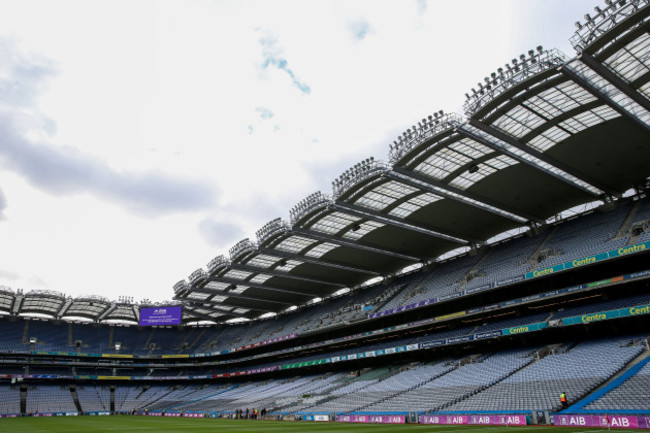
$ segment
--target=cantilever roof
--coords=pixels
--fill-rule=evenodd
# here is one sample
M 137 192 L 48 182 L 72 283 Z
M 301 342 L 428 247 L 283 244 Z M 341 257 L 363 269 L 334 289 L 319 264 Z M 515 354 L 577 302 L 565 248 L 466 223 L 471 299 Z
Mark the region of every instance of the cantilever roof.
M 650 0 L 632 2 L 616 0 L 581 24 L 571 40 L 578 54 L 573 59 L 555 50 L 533 49 L 485 76 L 476 88 L 467 93 L 463 115 L 438 112 L 419 120 L 392 143 L 387 163 L 369 157 L 335 178 L 331 193 L 313 193 L 291 209 L 289 220 L 276 219 L 261 227 L 255 240 L 245 239 L 174 286 L 175 299 L 185 304 L 184 321 L 204 320 L 220 321 L 238 317 L 254 318 L 266 313 L 277 313 L 400 270 L 411 265 L 433 261 L 454 249 L 475 247 L 508 230 L 540 225 L 555 215 L 574 206 L 599 200 L 614 200 L 627 190 L 645 183 L 650 174 Z M 41 293 L 38 298 L 26 296 L 20 309 L 56 315 L 86 313 L 98 321 L 122 316 L 133 320 L 137 312 L 99 300 L 69 301 Z
M 534 49 L 491 73 L 466 95 L 465 116 L 438 112 L 419 121 L 391 144 L 389 163 L 366 159 L 336 178 L 331 194 L 314 193 L 292 208 L 290 221 L 273 220 L 259 230 L 256 241 L 244 240 L 231 249 L 229 258 L 222 256 L 175 286 L 176 299 L 190 301 L 191 308 L 239 308 L 243 316 L 255 317 L 263 313 L 284 311 L 289 306 L 302 304 L 417 263 L 431 261 L 452 249 L 477 246 L 503 231 L 541 224 L 566 209 L 597 200 L 613 200 L 629 189 L 644 183 L 650 174 L 650 30 L 648 1 L 638 2 L 615 1 L 579 28 L 572 40 L 579 55 L 572 59 L 555 50 Z

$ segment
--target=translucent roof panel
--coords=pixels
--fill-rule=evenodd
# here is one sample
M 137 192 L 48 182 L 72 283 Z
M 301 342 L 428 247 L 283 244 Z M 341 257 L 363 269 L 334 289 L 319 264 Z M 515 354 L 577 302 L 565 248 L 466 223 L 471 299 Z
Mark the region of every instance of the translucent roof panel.
M 223 276 L 230 278 L 236 279 L 239 280 L 243 280 L 249 277 L 253 273 L 241 270 L 231 269 Z
M 650 113 L 644 108 L 626 95 L 604 78 L 582 63 L 577 60 L 571 62 L 566 66 L 580 77 L 590 82 L 598 90 L 608 97 L 622 109 L 628 112 L 631 116 L 636 118 L 650 127 Z
M 554 126 L 545 131 L 528 141 L 528 145 L 532 147 L 541 152 L 544 152 L 552 147 L 559 142 L 572 135 L 564 129 Z
M 518 163 L 516 160 L 505 155 L 499 155 L 476 166 L 478 169 L 474 172 L 465 171 L 455 178 L 450 183 L 451 185 L 464 190 L 470 187 L 482 179 L 502 169 Z
M 341 246 L 336 244 L 326 242 L 316 246 L 308 251 L 305 255 L 312 257 L 319 258 L 334 249 Z
M 78 302 L 74 301 L 67 310 L 64 315 L 67 316 L 79 314 L 95 316 L 107 309 L 107 305 L 103 303 L 92 303 L 89 301 Z
M 233 310 L 235 308 L 221 305 L 214 305 L 210 307 L 210 308 L 226 312 L 229 312 Z M 224 298 L 219 300 L 220 301 L 224 300 L 228 297 L 221 297 Z
M 122 318 L 135 319 L 136 317 L 134 312 L 132 306 L 128 305 L 118 305 L 110 314 L 108 318 Z
M 274 249 L 290 253 L 298 253 L 302 251 L 309 246 L 318 241 L 299 236 L 291 236 L 284 240 L 274 247 Z
M 186 297 L 189 299 L 194 300 L 201 301 L 205 300 L 211 296 L 211 294 L 207 293 L 196 292 L 192 292 Z
M 602 194 L 603 192 L 597 188 L 554 166 L 541 160 L 540 159 L 505 142 L 496 137 L 491 136 L 478 129 L 468 124 L 461 126 L 473 134 L 491 141 L 495 146 L 512 155 L 512 157 L 520 159 L 548 173 L 558 175 L 564 178 L 575 185 L 587 191 L 593 192 L 596 195 Z
M 266 269 L 270 268 L 278 262 L 282 260 L 281 258 L 262 254 L 258 254 L 253 258 L 247 261 L 246 264 L 254 267 Z
M 545 119 L 541 117 L 526 107 L 521 105 L 519 105 L 510 110 L 492 123 L 493 126 L 510 135 L 519 138 L 531 131 L 531 130 L 545 122 Z
M 423 207 L 442 199 L 442 197 L 436 195 L 431 193 L 423 193 L 404 202 L 390 211 L 389 214 L 401 218 L 405 218 Z
M 205 309 L 198 308 L 191 310 L 199 314 L 200 314 L 215 318 L 218 317 L 222 316 L 224 314 L 216 313 L 210 309 Z M 217 307 L 213 307 L 211 308 L 215 308 Z
M 14 294 L 11 292 L 6 292 L 0 291 L 0 309 L 7 311 L 9 311 L 13 303 L 14 299 Z
M 228 293 L 238 294 L 241 294 L 250 288 L 247 286 L 241 285 L 237 285 L 236 288 L 235 288 Z
M 650 82 L 644 85 L 639 88 L 640 93 L 644 94 L 649 100 L 650 98 Z
M 374 221 L 368 221 L 358 225 L 360 226 L 355 230 L 353 229 L 348 230 L 343 236 L 343 237 L 348 239 L 357 240 L 361 238 L 371 232 L 377 229 L 385 226 L 384 224 Z
M 354 203 L 373 210 L 380 211 L 392 204 L 396 201 L 419 190 L 415 188 L 396 181 L 390 181 L 381 184 L 375 187 L 371 190 L 367 192 L 355 201 Z
M 64 299 L 53 299 L 48 297 L 28 296 L 30 297 L 25 297 L 22 305 L 20 309 L 29 310 L 34 310 L 46 312 L 50 313 L 54 313 L 58 311 L 64 303 Z
M 219 291 L 225 290 L 228 286 L 229 288 L 230 284 L 221 282 L 210 281 L 203 287 L 205 288 L 215 290 L 221 290 Z
M 270 275 L 263 274 L 259 274 L 249 280 L 252 283 L 261 284 L 273 277 Z
M 608 106 L 602 106 L 595 109 L 586 111 L 560 123 L 558 126 L 574 134 L 593 126 L 603 122 L 621 116 L 618 113 Z
M 362 220 L 362 219 L 351 215 L 340 212 L 333 212 L 321 218 L 314 224 L 310 228 L 316 231 L 332 235 L 337 234 L 349 226 Z
M 596 98 L 577 84 L 572 82 L 564 82 L 529 98 L 492 122 L 493 126 L 514 137 L 520 138 L 546 122 L 568 111 L 594 101 Z
M 276 269 L 287 272 L 304 263 L 304 262 L 296 260 L 288 260 L 285 262 L 287 263 L 277 267 Z
M 414 171 L 416 171 L 439 180 L 443 179 L 460 168 L 485 155 L 493 152 L 493 150 L 468 138 L 457 141 L 446 147 L 439 150 L 417 166 Z
M 614 118 L 620 117 L 620 114 L 608 106 L 604 105 L 578 114 L 546 130 L 528 141 L 528 145 L 541 152 L 545 152 L 556 144 L 573 135 L 587 128 Z
M 523 104 L 537 114 L 547 119 L 551 119 L 577 107 L 588 103 L 595 100 L 595 97 L 577 84 L 571 81 L 566 81 L 543 91 L 536 95 L 526 100 Z
M 605 60 L 604 64 L 610 68 L 627 82 L 632 82 L 650 71 L 650 35 L 644 32 L 641 36 L 629 43 L 624 47 L 616 52 Z

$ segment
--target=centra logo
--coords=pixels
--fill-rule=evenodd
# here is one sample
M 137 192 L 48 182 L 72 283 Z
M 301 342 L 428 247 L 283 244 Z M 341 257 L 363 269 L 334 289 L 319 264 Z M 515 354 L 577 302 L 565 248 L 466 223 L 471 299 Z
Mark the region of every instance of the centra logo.
M 157 315 L 158 314 L 166 314 L 167 312 L 167 310 L 165 309 L 155 309 L 153 313 L 153 314 Z

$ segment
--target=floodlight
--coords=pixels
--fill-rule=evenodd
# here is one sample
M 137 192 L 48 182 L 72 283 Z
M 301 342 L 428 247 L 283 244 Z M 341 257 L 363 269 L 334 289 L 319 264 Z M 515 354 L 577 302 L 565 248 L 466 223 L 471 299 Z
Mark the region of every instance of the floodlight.
M 541 54 L 543 52 L 543 48 L 540 44 L 538 47 L 537 45 L 537 51 Z
M 591 16 L 588 13 L 584 15 L 584 19 L 588 22 L 586 23 L 590 23 L 592 20 Z

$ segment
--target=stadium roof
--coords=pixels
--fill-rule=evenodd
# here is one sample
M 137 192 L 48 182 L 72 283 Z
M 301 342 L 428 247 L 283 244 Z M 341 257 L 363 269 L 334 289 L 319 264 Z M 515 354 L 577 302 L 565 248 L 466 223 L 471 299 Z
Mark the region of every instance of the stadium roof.
M 198 308 L 226 307 L 252 318 L 268 312 L 278 312 L 334 293 L 344 287 L 355 287 L 374 277 L 383 277 L 413 264 L 430 262 L 453 249 L 477 247 L 500 232 L 528 226 L 538 226 L 565 209 L 597 200 L 610 201 L 646 181 L 650 173 L 650 27 L 648 2 L 614 1 L 580 26 L 571 41 L 579 54 L 573 60 L 556 50 L 533 49 L 486 76 L 466 97 L 464 116 L 439 112 L 422 119 L 393 142 L 388 163 L 369 158 L 353 166 L 333 181 L 331 194 L 316 192 L 298 203 L 290 212 L 290 221 L 276 219 L 258 230 L 256 241 L 245 239 L 231 248 L 229 259 L 222 255 L 174 286 L 176 299 L 189 301 Z
M 614 201 L 630 188 L 645 188 L 650 171 L 650 1 L 610 1 L 592 17 L 588 13 L 571 40 L 578 55 L 572 59 L 556 50 L 533 49 L 490 73 L 467 94 L 463 115 L 440 111 L 422 118 L 392 142 L 387 163 L 368 157 L 334 179 L 331 194 L 317 192 L 303 199 L 290 212 L 290 220 L 274 219 L 259 229 L 255 240 L 244 239 L 230 249 L 228 257 L 221 255 L 174 286 L 175 300 L 184 303 L 184 321 L 223 321 L 235 318 L 255 318 L 266 313 L 278 313 L 394 273 L 412 265 L 429 263 L 454 250 L 477 248 L 496 235 L 514 229 L 541 226 L 552 217 L 575 206 L 596 201 Z M 34 312 L 60 317 L 70 315 L 98 320 L 137 320 L 137 310 L 100 299 L 66 299 L 61 295 L 40 293 L 23 295 L 22 304 L 6 306 L 13 312 Z M 5 300 L 0 290 L 0 309 Z

